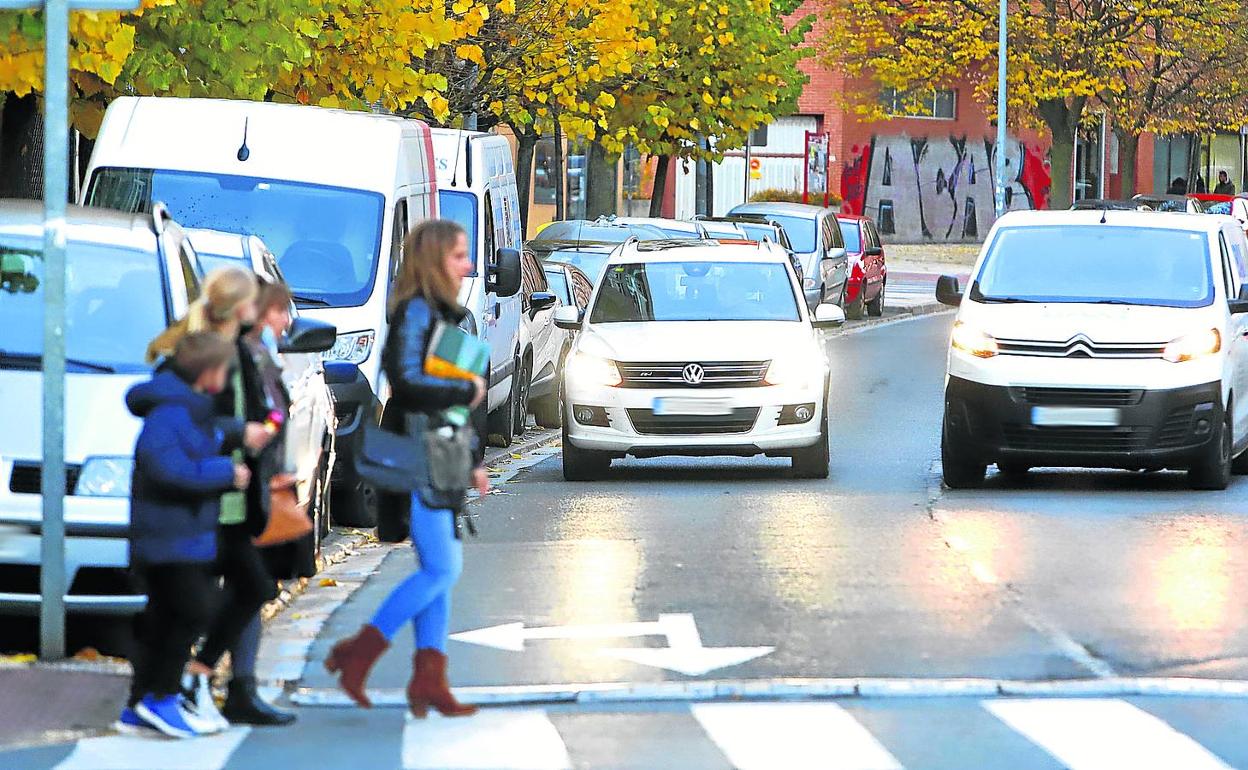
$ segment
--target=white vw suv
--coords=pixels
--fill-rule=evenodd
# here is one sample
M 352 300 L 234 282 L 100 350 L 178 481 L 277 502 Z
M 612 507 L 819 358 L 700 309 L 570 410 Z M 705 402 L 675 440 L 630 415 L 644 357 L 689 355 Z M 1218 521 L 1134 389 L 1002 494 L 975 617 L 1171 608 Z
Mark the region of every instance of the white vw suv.
M 821 305 L 810 319 L 797 278 L 785 254 L 757 245 L 726 245 L 705 241 L 679 240 L 645 242 L 629 241 L 611 255 L 585 314 L 570 306 L 555 311 L 558 326 L 580 331 L 566 365 L 564 389 L 563 468 L 567 480 L 589 480 L 605 472 L 614 457 L 680 455 L 788 456 L 798 477 L 827 478 L 829 461 L 827 414 L 828 368 L 817 327 L 840 326 L 845 317 L 837 306 Z

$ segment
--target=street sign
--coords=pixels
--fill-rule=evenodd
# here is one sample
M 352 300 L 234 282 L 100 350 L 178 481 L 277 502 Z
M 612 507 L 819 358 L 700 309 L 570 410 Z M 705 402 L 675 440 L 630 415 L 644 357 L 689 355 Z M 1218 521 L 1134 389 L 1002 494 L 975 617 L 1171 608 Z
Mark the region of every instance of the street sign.
M 64 459 L 65 323 L 65 285 L 66 215 L 68 194 L 68 159 L 69 126 L 68 105 L 69 10 L 135 10 L 139 0 L 0 0 L 0 9 L 24 9 L 43 8 L 45 37 L 44 134 L 43 188 L 44 192 L 44 285 L 42 443 L 41 486 L 42 503 L 40 592 L 40 656 L 46 660 L 65 657 L 65 595 L 68 588 L 65 574 L 64 507 L 66 476 Z
M 702 644 L 693 615 L 686 613 L 660 614 L 657 621 L 646 621 L 602 624 L 526 627 L 520 622 L 504 624 L 453 634 L 448 638 L 457 641 L 516 652 L 524 651 L 528 640 L 608 639 L 665 636 L 668 647 L 607 648 L 599 650 L 599 654 L 631 661 L 643 665 L 666 669 L 692 676 L 702 675 L 717 669 L 740 664 L 771 653 L 776 648 L 769 646 L 747 647 L 707 647 Z

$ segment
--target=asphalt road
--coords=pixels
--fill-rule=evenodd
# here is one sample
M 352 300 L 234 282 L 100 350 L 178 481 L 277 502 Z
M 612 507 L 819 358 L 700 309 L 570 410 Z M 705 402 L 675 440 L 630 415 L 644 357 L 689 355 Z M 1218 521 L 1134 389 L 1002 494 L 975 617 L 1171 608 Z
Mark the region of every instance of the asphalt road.
M 832 471 L 828 481 L 793 480 L 783 459 L 665 459 L 617 461 L 605 482 L 562 482 L 557 449 L 520 461 L 496 494 L 475 505 L 482 536 L 466 543 L 466 568 L 453 607 L 452 676 L 455 686 L 666 684 L 714 679 L 774 682 L 789 678 L 889 678 L 1060 681 L 1146 676 L 1248 679 L 1248 515 L 1242 502 L 1248 481 L 1236 480 L 1226 492 L 1191 492 L 1180 474 L 1038 470 L 1020 483 L 991 476 L 983 490 L 953 493 L 939 486 L 938 443 L 944 350 L 952 318 L 942 315 L 865 327 L 830 339 Z M 305 708 L 294 730 L 222 736 L 219 761 L 200 751 L 195 763 L 158 765 L 169 768 L 265 767 L 306 756 L 290 766 L 348 767 L 363 756 L 374 767 L 849 768 L 1248 768 L 1248 699 L 1099 697 L 1079 700 L 948 698 L 494 708 L 471 720 L 405 723 L 400 709 Z M 355 630 L 413 563 L 410 549 L 398 545 L 320 629 L 300 685 L 304 701 L 335 701 L 333 682 L 318 665 L 332 641 Z M 371 686 L 394 694 L 410 675 L 411 634 L 403 633 L 375 671 Z M 69 746 L 9 756 L 23 767 L 77 767 Z

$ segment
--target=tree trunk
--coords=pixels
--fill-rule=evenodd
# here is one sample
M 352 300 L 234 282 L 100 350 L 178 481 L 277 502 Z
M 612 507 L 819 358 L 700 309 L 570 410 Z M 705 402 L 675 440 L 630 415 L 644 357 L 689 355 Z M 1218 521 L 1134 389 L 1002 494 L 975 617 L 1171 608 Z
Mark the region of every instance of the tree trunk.
M 617 161 L 608 155 L 603 147 L 598 142 L 591 142 L 588 146 L 588 155 L 585 174 L 586 192 L 586 218 L 591 220 L 601 216 L 608 216 L 616 213 L 617 197 Z
M 657 157 L 657 161 L 649 215 L 656 218 L 663 216 L 663 206 L 666 190 L 666 185 L 671 158 L 669 155 L 662 155 Z
M 1051 131 L 1052 139 L 1050 176 L 1051 180 L 1049 208 L 1057 210 L 1068 209 L 1073 202 L 1072 171 L 1075 134 L 1087 99 L 1083 97 L 1076 97 L 1068 104 L 1064 98 L 1041 101 L 1038 106 L 1039 115 Z
M 38 100 L 34 94 L 19 98 L 9 93 L 3 104 L 3 114 L 0 120 L 0 197 L 7 198 L 41 199 L 43 194 L 43 122 Z
M 534 132 L 517 133 L 518 147 L 516 163 L 516 170 L 521 224 L 524 236 L 527 240 L 527 227 L 529 216 L 529 210 L 533 164 L 538 135 Z
M 1121 176 L 1121 198 L 1129 198 L 1137 194 L 1137 163 L 1140 135 L 1115 131 L 1118 137 L 1119 149 L 1119 164 Z

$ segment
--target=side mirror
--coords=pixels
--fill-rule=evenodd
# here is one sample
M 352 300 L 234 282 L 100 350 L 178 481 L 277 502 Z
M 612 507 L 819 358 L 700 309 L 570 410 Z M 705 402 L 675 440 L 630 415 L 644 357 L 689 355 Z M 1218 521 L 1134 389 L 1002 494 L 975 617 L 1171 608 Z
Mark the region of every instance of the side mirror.
M 553 316 L 556 327 L 561 329 L 573 331 L 579 330 L 581 327 L 583 311 L 575 306 L 565 306 L 558 307 L 555 311 Z
M 962 301 L 962 291 L 960 286 L 960 282 L 957 276 L 949 275 L 943 275 L 939 277 L 936 287 L 936 300 L 942 304 L 953 306 L 959 306 Z
M 815 328 L 820 329 L 836 328 L 840 327 L 845 323 L 846 317 L 843 309 L 834 304 L 824 303 L 816 307 L 812 324 Z
M 519 250 L 507 248 L 499 248 L 496 253 L 496 265 L 491 268 L 487 287 L 489 291 L 503 297 L 509 297 L 514 295 L 520 290 L 522 277 L 521 266 L 521 255 Z
M 543 311 L 555 306 L 558 301 L 557 296 L 550 292 L 537 291 L 530 294 L 530 307 L 533 312 L 538 312 Z
M 839 262 L 846 259 L 846 250 L 842 247 L 830 249 L 824 256 L 824 259 Z
M 328 351 L 334 347 L 337 336 L 336 326 L 320 321 L 305 317 L 300 317 L 293 320 L 290 328 L 279 343 L 279 353 L 320 353 Z
M 865 256 L 881 256 L 884 252 L 882 247 L 875 246 L 877 247 L 870 247 L 865 250 Z
M 1232 315 L 1248 313 L 1248 284 L 1240 287 L 1239 296 L 1229 302 L 1229 310 Z

